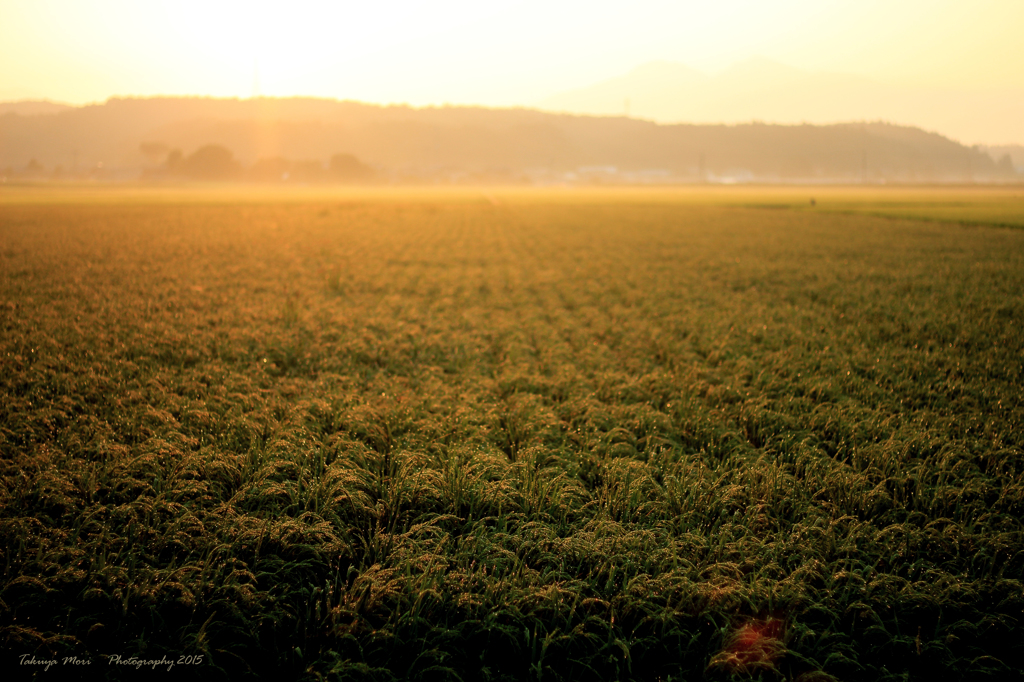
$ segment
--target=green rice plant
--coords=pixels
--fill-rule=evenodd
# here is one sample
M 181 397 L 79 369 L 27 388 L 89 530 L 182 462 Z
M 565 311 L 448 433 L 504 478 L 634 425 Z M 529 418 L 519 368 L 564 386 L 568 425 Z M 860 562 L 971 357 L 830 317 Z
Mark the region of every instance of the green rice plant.
M 692 202 L 543 196 L 515 199 L 515 211 L 439 198 L 342 204 L 312 199 L 287 203 L 23 205 L 0 206 L 0 240 L 18 244 L 17 259 L 1 254 L 0 326 L 0 643 L 5 655 L 143 655 L 200 653 L 211 660 L 200 676 L 398 679 L 970 679 L 1020 676 L 1022 462 L 1019 311 L 1024 245 L 1017 231 L 914 222 L 815 211 L 768 211 Z M 746 623 L 784 623 L 763 645 L 736 648 Z

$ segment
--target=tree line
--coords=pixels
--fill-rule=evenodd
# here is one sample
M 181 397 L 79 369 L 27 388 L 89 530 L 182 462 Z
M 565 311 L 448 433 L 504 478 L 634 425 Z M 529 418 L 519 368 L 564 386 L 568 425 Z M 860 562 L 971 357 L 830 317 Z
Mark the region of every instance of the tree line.
M 206 145 L 186 156 L 178 149 L 167 149 L 157 143 L 142 143 L 139 150 L 150 159 L 164 151 L 164 160 L 156 167 L 147 169 L 143 177 L 147 179 L 182 179 L 210 181 L 304 182 L 370 182 L 376 178 L 376 171 L 350 153 L 335 153 L 326 164 L 318 160 L 291 160 L 283 157 L 261 158 L 247 166 L 235 158 L 232 152 L 224 146 L 213 144 Z

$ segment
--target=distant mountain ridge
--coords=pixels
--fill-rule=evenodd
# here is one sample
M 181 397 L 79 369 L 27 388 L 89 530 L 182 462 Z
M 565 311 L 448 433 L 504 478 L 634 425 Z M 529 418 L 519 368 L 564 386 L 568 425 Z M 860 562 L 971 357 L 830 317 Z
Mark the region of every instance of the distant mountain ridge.
M 21 101 L 0 102 L 0 115 L 10 113 L 26 115 L 51 114 L 73 109 L 73 105 L 52 102 L 47 100 L 19 100 Z
M 385 106 L 321 99 L 114 98 L 105 103 L 30 115 L 10 111 L 0 116 L 0 172 L 13 177 L 30 172 L 37 178 L 60 169 L 64 173 L 90 172 L 99 177 L 133 178 L 166 166 L 171 155 L 189 155 L 205 145 L 224 146 L 243 167 L 281 157 L 323 167 L 334 155 L 351 155 L 375 169 L 378 180 L 425 180 L 670 182 L 715 181 L 885 181 L 930 182 L 1018 179 L 1009 157 L 998 162 L 979 148 L 967 147 L 932 132 L 881 123 L 851 123 L 828 125 L 771 125 L 755 123 L 736 125 L 661 125 L 631 118 L 555 114 L 529 109 Z
M 854 120 L 884 120 L 934 130 L 958 140 L 976 141 L 971 131 L 983 129 L 990 142 L 1024 142 L 1024 91 L 916 87 L 895 87 L 850 74 L 807 72 L 759 57 L 734 64 L 722 72 L 711 76 L 674 62 L 653 62 L 637 67 L 625 75 L 556 95 L 536 103 L 541 110 L 597 115 L 622 115 L 627 109 L 631 115 L 663 123 L 686 122 L 749 122 L 754 120 L 786 124 L 812 123 L 821 124 Z

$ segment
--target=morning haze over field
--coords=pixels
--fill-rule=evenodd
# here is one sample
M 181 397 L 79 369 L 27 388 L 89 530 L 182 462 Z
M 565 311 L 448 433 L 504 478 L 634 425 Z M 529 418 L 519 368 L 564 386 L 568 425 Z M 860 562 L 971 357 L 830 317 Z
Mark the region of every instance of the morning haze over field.
M 378 180 L 449 179 L 562 181 L 579 169 L 622 168 L 628 181 L 715 179 L 773 181 L 942 181 L 1013 180 L 1024 164 L 1024 49 L 1017 33 L 1024 22 L 1024 6 L 1011 0 L 985 0 L 967 7 L 950 0 L 885 2 L 721 2 L 557 3 L 382 2 L 363 7 L 348 3 L 186 2 L 156 2 L 43 0 L 5 3 L 0 42 L 0 112 L 15 113 L 0 122 L 0 167 L 8 176 L 101 168 L 123 179 L 169 161 L 140 151 L 161 144 L 189 156 L 207 143 L 226 147 L 245 168 L 280 156 L 326 170 L 333 154 L 350 154 L 379 171 Z M 242 111 L 184 111 L 130 121 L 98 111 L 43 123 L 59 103 L 77 106 L 104 103 L 110 98 L 195 97 L 223 98 L 305 98 L 451 109 L 449 117 L 389 109 L 370 132 L 364 116 L 348 116 L 338 108 L 287 112 L 273 106 Z M 783 126 L 867 123 L 921 129 L 965 146 L 955 160 L 934 161 L 937 152 L 882 144 L 872 135 L 825 142 Z M 526 108 L 557 114 L 628 117 L 661 125 L 641 138 L 556 117 L 460 116 L 457 107 Z M 669 124 L 752 124 L 783 124 L 752 138 L 722 130 L 683 131 Z M 776 165 L 721 150 L 722 146 L 763 146 Z M 581 140 L 585 125 L 611 144 Z M 402 130 L 380 130 L 400 118 Z M 971 158 L 975 146 L 989 159 Z M 127 125 L 136 137 L 116 134 Z
M 1014 1 L 655 2 L 297 2 L 0 0 L 0 669 L 12 679 L 596 682 L 999 682 L 1024 679 L 1024 40 L 1024 4 Z

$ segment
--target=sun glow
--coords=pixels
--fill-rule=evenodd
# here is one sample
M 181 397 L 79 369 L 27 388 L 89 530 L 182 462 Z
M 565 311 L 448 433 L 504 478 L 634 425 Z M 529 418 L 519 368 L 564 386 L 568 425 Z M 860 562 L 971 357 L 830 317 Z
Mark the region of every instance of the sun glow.
M 758 54 L 803 68 L 936 80 L 1024 84 L 1024 49 L 1012 33 L 1024 22 L 1024 5 L 1010 0 L 985 0 L 969 9 L 951 0 L 886 2 L 788 0 L 770 5 L 750 0 L 726 0 L 720 3 L 641 1 L 627 8 L 619 3 L 523 0 L 481 4 L 460 0 L 331 3 L 303 0 L 291 3 L 227 0 L 133 2 L 129 0 L 8 0 L 0 27 L 0 63 L 6 76 L 2 88 L 35 87 L 48 97 L 73 101 L 119 94 L 181 93 L 250 96 L 257 63 L 261 91 L 272 96 L 301 94 L 381 100 L 513 102 L 609 77 L 647 61 L 664 59 L 712 70 Z
M 1013 0 L 980 0 L 969 8 L 951 0 L 832 0 L 785 0 L 772 4 L 747 0 L 713 2 L 642 0 L 632 3 L 520 0 L 481 4 L 464 0 L 358 2 L 197 0 L 139 2 L 119 0 L 5 0 L 0 25 L 0 100 L 31 98 L 83 103 L 115 96 L 204 95 L 219 97 L 312 96 L 385 103 L 535 106 L 552 96 L 625 74 L 637 66 L 655 61 L 675 62 L 709 73 L 758 56 L 808 72 L 859 75 L 896 87 L 1001 89 L 1016 97 L 1024 88 L 1024 43 L 1014 34 L 1024 22 L 1024 4 Z

